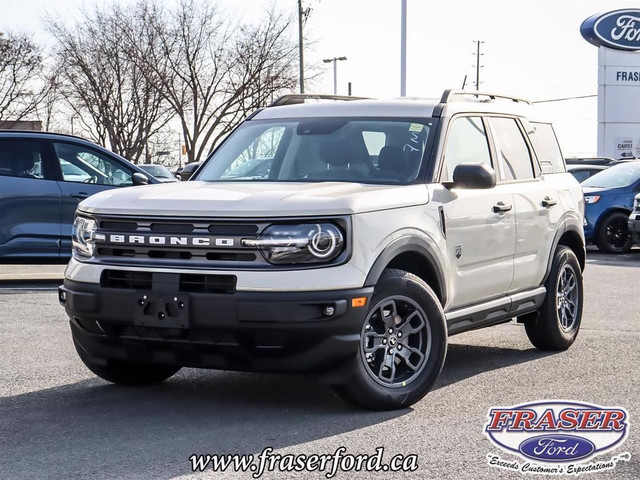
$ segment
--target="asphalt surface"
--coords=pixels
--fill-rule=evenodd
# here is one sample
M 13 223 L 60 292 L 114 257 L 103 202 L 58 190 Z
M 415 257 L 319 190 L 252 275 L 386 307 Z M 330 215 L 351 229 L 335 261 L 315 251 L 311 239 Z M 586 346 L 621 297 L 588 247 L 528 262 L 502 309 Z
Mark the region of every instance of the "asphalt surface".
M 640 250 L 620 257 L 590 253 L 585 278 L 585 302 L 582 328 L 575 344 L 566 352 L 549 354 L 533 349 L 522 327 L 513 323 L 451 337 L 446 365 L 432 393 L 408 410 L 380 413 L 357 410 L 336 397 L 330 388 L 301 377 L 217 372 L 185 369 L 162 385 L 142 388 L 125 388 L 107 384 L 87 371 L 75 354 L 63 309 L 58 306 L 55 290 L 0 290 L 0 479 L 91 479 L 252 478 L 250 473 L 216 472 L 191 473 L 190 454 L 257 453 L 269 445 L 278 453 L 326 454 L 344 445 L 349 453 L 375 453 L 375 447 L 385 447 L 384 460 L 395 454 L 417 454 L 419 469 L 412 473 L 338 473 L 335 478 L 487 479 L 522 478 L 521 474 L 493 468 L 486 464 L 489 451 L 507 459 L 517 459 L 493 446 L 482 434 L 488 408 L 544 399 L 565 399 L 628 408 L 631 421 L 630 435 L 625 444 L 612 453 L 597 458 L 604 460 L 615 454 L 631 452 L 630 462 L 620 462 L 613 472 L 581 475 L 587 479 L 640 479 L 640 393 L 640 311 L 639 306 Z M 326 478 L 323 473 L 277 472 L 262 478 Z

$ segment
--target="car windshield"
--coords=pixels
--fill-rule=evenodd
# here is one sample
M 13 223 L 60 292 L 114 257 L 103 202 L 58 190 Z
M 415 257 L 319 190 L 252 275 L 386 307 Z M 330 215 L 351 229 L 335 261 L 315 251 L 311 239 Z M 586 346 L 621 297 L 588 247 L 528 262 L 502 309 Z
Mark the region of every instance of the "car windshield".
M 615 165 L 592 176 L 586 180 L 581 184 L 583 187 L 604 188 L 614 188 L 627 186 L 636 182 L 640 177 L 640 162 L 630 162 L 622 164 Z
M 149 173 L 153 176 L 159 178 L 170 178 L 174 176 L 171 173 L 165 166 L 159 165 L 139 165 L 141 168 Z
M 195 179 L 205 181 L 223 181 L 313 182 L 332 181 L 367 183 L 401 184 L 414 182 L 426 168 L 423 161 L 431 145 L 435 123 L 435 119 L 370 119 L 339 117 L 318 117 L 314 118 L 277 120 L 254 120 L 243 123 L 215 152 Z

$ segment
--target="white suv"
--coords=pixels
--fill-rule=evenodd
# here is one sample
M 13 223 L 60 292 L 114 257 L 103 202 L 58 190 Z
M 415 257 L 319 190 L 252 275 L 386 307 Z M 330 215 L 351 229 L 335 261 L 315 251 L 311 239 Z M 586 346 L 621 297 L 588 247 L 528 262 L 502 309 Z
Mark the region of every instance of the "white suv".
M 540 349 L 562 350 L 572 345 L 580 326 L 583 300 L 582 273 L 585 262 L 582 191 L 566 168 L 551 125 L 536 121 L 534 109 L 527 101 L 491 94 L 446 90 L 441 100 L 354 101 L 304 102 L 310 96 L 290 95 L 251 115 L 213 152 L 191 182 L 133 188 L 96 194 L 80 204 L 74 228 L 74 253 L 59 294 L 69 316 L 76 349 L 87 367 L 107 381 L 129 384 L 161 382 L 183 366 L 256 371 L 312 373 L 333 384 L 344 397 L 371 409 L 403 408 L 421 399 L 433 385 L 444 363 L 448 335 L 519 319 L 533 344 Z M 251 161 L 251 169 L 238 168 Z

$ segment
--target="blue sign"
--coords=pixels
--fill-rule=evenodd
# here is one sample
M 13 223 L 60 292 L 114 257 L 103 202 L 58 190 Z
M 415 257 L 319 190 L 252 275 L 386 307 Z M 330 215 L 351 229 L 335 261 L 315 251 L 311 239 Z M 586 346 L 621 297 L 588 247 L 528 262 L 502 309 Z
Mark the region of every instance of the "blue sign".
M 594 45 L 606 47 L 619 50 L 632 51 L 636 51 L 640 50 L 640 9 L 626 9 L 597 14 L 590 17 L 583 22 L 580 28 L 580 32 L 586 40 Z

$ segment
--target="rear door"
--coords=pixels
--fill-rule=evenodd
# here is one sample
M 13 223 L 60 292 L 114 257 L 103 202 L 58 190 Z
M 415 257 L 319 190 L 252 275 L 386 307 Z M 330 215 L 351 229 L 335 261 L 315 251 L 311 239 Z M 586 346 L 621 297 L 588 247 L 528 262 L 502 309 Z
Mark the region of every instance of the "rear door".
M 62 207 L 59 215 L 62 233 L 61 256 L 69 256 L 71 252 L 71 231 L 76 209 L 80 202 L 91 195 L 109 189 L 132 185 L 132 171 L 129 167 L 97 150 L 82 144 L 63 141 L 52 141 L 55 157 L 55 167 L 58 171 L 59 187 L 62 194 Z
M 527 140 L 523 126 L 519 119 L 504 117 L 489 117 L 488 122 L 495 146 L 501 183 L 513 193 L 515 217 L 515 235 L 514 270 L 513 281 L 509 289 L 511 293 L 528 289 L 540 285 L 545 274 L 550 251 L 562 211 L 556 189 L 544 180 L 538 163 Z
M 442 205 L 444 211 L 446 230 L 447 258 L 451 258 L 454 276 L 451 308 L 457 308 L 504 296 L 512 282 L 515 241 L 515 215 L 512 190 L 509 186 L 499 185 L 489 189 L 475 189 L 453 188 L 449 191 L 443 192 Z M 440 182 L 452 182 L 455 166 L 464 163 L 485 163 L 495 168 L 490 152 L 485 123 L 480 116 L 459 116 L 452 120 L 448 131 L 440 175 Z
M 55 257 L 59 255 L 61 194 L 52 172 L 51 166 L 48 162 L 46 141 L 24 137 L 18 138 L 0 138 L 0 257 L 11 256 L 28 256 Z

